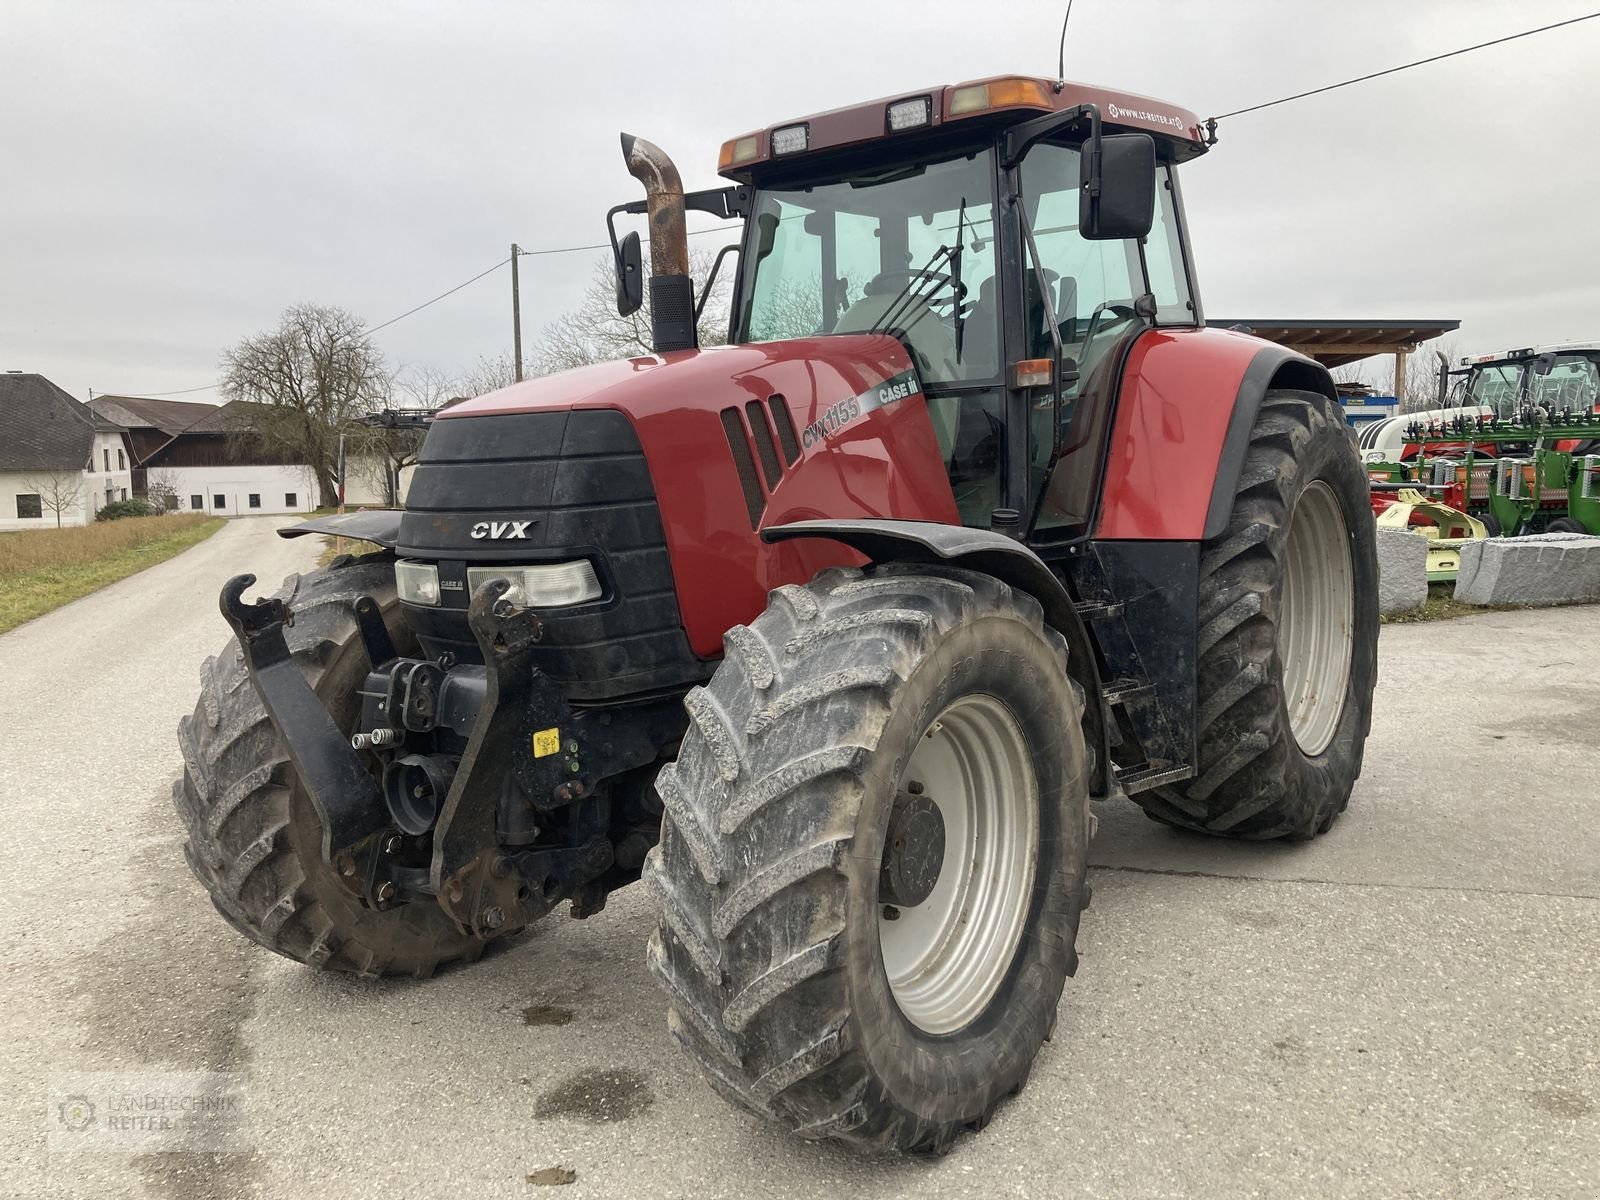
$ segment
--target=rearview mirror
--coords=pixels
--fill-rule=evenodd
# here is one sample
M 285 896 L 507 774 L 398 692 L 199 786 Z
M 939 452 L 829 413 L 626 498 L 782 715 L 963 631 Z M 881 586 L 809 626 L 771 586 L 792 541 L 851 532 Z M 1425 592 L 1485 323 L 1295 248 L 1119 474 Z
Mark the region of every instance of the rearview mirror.
M 641 244 L 638 232 L 629 232 L 622 239 L 617 253 L 616 270 L 616 302 L 619 316 L 627 317 L 638 311 L 643 303 L 643 285 Z
M 1093 142 L 1087 143 L 1080 160 L 1080 233 L 1085 239 L 1112 240 L 1146 237 L 1153 226 L 1156 177 L 1155 149 L 1152 137 L 1143 133 L 1104 134 L 1099 140 L 1098 163 L 1092 151 Z

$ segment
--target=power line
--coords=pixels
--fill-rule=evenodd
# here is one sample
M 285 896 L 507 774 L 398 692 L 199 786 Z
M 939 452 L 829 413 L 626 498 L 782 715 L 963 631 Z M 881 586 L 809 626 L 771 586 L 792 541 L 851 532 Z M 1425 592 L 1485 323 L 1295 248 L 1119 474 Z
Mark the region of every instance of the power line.
M 440 294 L 382 323 L 360 331 L 360 336 L 369 336 L 425 309 L 500 269 L 512 260 L 508 256 L 489 268 Z M 216 390 L 221 384 L 221 380 L 197 387 L 159 392 L 133 392 L 101 393 L 135 396 L 145 398 L 161 398 Z M 551 255 L 582 251 L 611 250 L 610 243 L 547 248 L 536 250 L 519 250 L 519 256 L 534 256 Z M 689 236 L 729 232 L 725 229 L 711 228 L 689 231 Z
M 529 256 L 552 255 L 580 251 L 609 250 L 613 249 L 608 242 L 599 244 L 579 245 L 550 248 L 538 250 L 523 250 L 519 251 L 520 256 Z M 688 231 L 688 236 L 695 236 L 720 233 L 727 234 L 731 230 L 715 227 Z
M 398 316 L 378 325 L 361 331 L 361 336 L 368 336 L 424 309 L 494 272 L 512 260 L 508 257 L 460 284 L 437 296 L 404 312 Z
M 1224 119 L 1268 108 L 1431 63 L 1600 17 L 1598 11 L 1494 39 L 1328 85 L 1208 118 L 1207 126 L 1214 136 L 1215 124 Z

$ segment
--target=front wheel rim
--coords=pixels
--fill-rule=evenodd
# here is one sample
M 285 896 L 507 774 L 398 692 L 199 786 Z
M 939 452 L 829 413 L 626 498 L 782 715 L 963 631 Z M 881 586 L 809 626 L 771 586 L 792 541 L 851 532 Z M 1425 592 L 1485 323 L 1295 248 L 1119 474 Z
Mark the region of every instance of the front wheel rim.
M 991 695 L 969 695 L 948 706 L 918 740 L 899 786 L 916 783 L 939 808 L 945 827 L 945 850 L 939 877 L 927 899 L 914 907 L 879 906 L 879 935 L 883 963 L 896 1004 L 911 1023 L 931 1035 L 954 1033 L 978 1017 L 998 992 L 1018 949 L 1030 909 L 1039 849 L 1039 790 L 1025 736 L 1010 709 Z
M 1277 641 L 1283 672 L 1284 697 L 1291 731 L 1302 752 L 1311 758 L 1320 754 L 1331 744 L 1346 702 L 1354 640 L 1353 573 L 1348 529 L 1336 495 L 1326 482 L 1316 479 L 1299 495 L 1290 523 Z

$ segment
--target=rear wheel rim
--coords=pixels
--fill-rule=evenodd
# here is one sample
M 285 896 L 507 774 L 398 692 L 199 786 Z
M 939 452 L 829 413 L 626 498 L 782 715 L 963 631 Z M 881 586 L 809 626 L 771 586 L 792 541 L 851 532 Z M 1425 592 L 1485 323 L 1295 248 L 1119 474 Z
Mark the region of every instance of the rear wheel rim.
M 934 1035 L 953 1033 L 979 1017 L 999 990 L 1019 946 L 1030 909 L 1039 848 L 1038 787 L 1026 739 L 1015 717 L 996 697 L 970 694 L 947 707 L 919 739 L 898 786 L 918 783 L 939 808 L 945 826 L 945 852 L 938 880 L 928 898 L 915 907 L 879 907 L 880 947 L 890 989 L 901 1012 L 919 1029 Z
M 1333 740 L 1347 696 L 1353 647 L 1354 596 L 1349 534 L 1336 494 L 1326 482 L 1316 479 L 1300 494 L 1291 519 L 1277 639 L 1283 671 L 1284 694 L 1291 732 L 1304 754 L 1311 758 L 1322 753 Z

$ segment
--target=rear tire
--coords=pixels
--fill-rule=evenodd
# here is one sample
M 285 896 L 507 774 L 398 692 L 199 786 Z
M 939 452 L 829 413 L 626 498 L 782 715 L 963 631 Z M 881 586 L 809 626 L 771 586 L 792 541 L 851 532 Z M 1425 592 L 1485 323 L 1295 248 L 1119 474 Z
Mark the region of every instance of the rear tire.
M 1547 533 L 1562 533 L 1587 534 L 1587 528 L 1580 522 L 1571 516 L 1558 518 L 1550 522 L 1546 529 Z
M 217 657 L 207 659 L 201 670 L 202 692 L 194 714 L 181 720 L 178 733 L 185 766 L 172 794 L 188 835 L 184 850 L 189 866 L 224 919 L 246 937 L 278 953 L 314 967 L 371 976 L 402 975 L 424 978 L 442 963 L 479 957 L 484 943 L 461 933 L 436 904 L 404 903 L 382 912 L 364 908 L 321 858 L 321 823 L 249 678 L 235 639 Z M 414 652 L 415 639 L 399 617 L 392 561 L 385 556 L 289 577 L 276 595 L 291 606 L 295 623 L 284 631 L 291 653 L 342 731 L 352 730 L 359 711 L 358 689 L 369 668 L 357 630 L 353 605 L 365 594 L 378 601 L 397 651 Z
M 1203 545 L 1200 564 L 1196 728 L 1197 774 L 1190 780 L 1133 797 L 1153 818 L 1202 833 L 1246 839 L 1308 838 L 1326 831 L 1345 808 L 1360 772 L 1375 680 L 1378 623 L 1375 530 L 1366 475 L 1335 404 L 1320 393 L 1276 389 L 1267 393 L 1255 422 L 1226 530 Z
M 1088 820 L 1087 761 L 1078 695 L 1067 675 L 1064 641 L 1043 622 L 1039 603 L 990 577 L 964 570 L 887 566 L 868 572 L 830 569 L 806 587 L 780 587 L 763 616 L 726 634 L 727 657 L 710 682 L 685 698 L 692 721 L 677 762 L 664 768 L 656 784 L 666 811 L 662 839 L 643 871 L 662 917 L 649 949 L 650 965 L 670 996 L 669 1029 L 724 1098 L 807 1139 L 837 1139 L 868 1150 L 945 1150 L 962 1127 L 981 1128 L 1002 1098 L 1020 1089 L 1054 1021 L 1061 989 L 1076 966 L 1075 936 L 1084 901 Z M 946 841 L 937 881 L 919 904 L 886 905 L 880 887 L 887 828 L 898 795 L 931 798 L 940 810 Z

